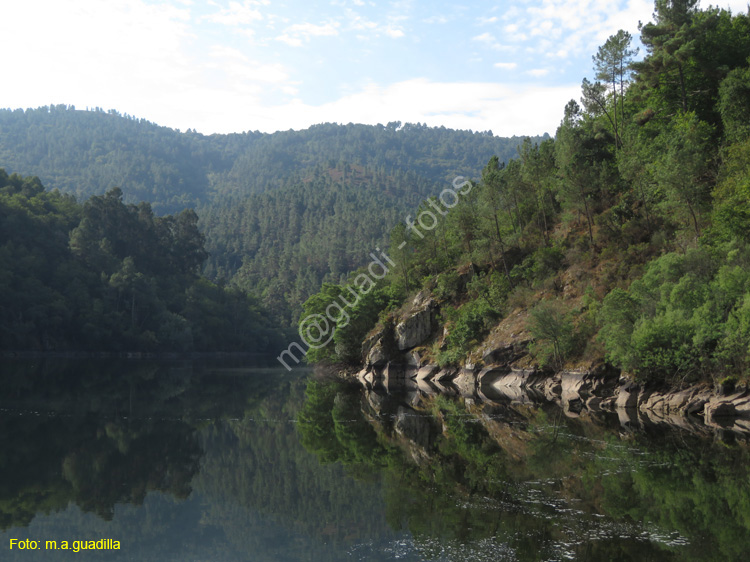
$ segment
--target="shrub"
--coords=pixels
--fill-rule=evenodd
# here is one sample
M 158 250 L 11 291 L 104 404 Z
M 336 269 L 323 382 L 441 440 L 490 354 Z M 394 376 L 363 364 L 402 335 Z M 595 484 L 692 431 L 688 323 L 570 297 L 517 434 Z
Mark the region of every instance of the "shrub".
M 574 331 L 572 321 L 563 304 L 558 301 L 542 301 L 533 308 L 530 314 L 529 329 L 535 340 L 530 351 L 543 366 L 550 365 L 558 369 L 562 368 L 566 358 L 570 353 L 572 348 Z

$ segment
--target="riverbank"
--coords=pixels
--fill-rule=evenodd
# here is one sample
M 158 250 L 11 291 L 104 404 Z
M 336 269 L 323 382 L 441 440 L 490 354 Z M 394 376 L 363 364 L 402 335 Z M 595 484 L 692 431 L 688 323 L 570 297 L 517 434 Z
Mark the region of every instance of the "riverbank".
M 698 425 L 750 435 L 750 391 L 740 387 L 730 392 L 718 391 L 706 384 L 694 385 L 681 389 L 657 389 L 635 383 L 615 370 L 604 366 L 588 371 L 568 371 L 554 372 L 537 369 L 520 369 L 501 364 L 475 368 L 440 368 L 436 365 L 412 365 L 389 362 L 383 367 L 369 365 L 354 375 L 367 389 L 384 388 L 388 390 L 410 387 L 428 394 L 451 394 L 484 401 L 504 403 L 532 403 L 545 401 L 557 403 L 568 417 L 578 417 L 587 411 L 592 412 L 607 411 L 616 412 L 622 426 L 635 426 L 645 422 L 689 428 Z

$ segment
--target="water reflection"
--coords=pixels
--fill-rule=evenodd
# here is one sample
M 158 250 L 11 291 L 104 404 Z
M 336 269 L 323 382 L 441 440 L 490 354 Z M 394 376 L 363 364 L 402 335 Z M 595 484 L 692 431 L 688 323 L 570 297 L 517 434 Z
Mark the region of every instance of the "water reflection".
M 721 436 L 665 426 L 623 425 L 617 414 L 583 411 L 573 416 L 558 405 L 526 397 L 513 402 L 504 397 L 461 393 L 460 389 L 411 386 L 367 388 L 327 378 L 228 363 L 87 361 L 38 363 L 16 361 L 2 364 L 0 409 L 0 548 L 7 560 L 29 560 L 29 553 L 7 550 L 8 539 L 75 540 L 110 538 L 122 541 L 121 552 L 85 552 L 88 560 L 501 560 L 739 560 L 750 546 L 750 459 L 742 436 Z M 82 554 L 57 550 L 34 553 L 34 560 L 80 559 Z
M 394 529 L 407 529 L 426 556 L 437 556 L 449 545 L 456 550 L 494 543 L 513 560 L 539 560 L 569 558 L 592 560 L 740 560 L 750 545 L 750 467 L 747 445 L 734 434 L 724 435 L 691 422 L 675 427 L 635 418 L 635 423 L 622 424 L 622 415 L 609 412 L 570 411 L 529 395 L 515 401 L 506 395 L 494 399 L 474 393 L 462 397 L 460 388 L 435 389 L 406 380 L 406 384 L 367 386 L 364 392 L 339 384 L 309 382 L 307 402 L 299 418 L 303 443 L 326 461 L 359 462 L 385 473 L 387 519 Z

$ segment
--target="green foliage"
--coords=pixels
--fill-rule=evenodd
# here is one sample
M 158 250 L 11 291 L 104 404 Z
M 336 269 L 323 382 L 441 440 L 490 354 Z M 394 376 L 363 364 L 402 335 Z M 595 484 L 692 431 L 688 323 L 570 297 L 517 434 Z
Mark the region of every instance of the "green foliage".
M 718 106 L 725 132 L 725 138 L 730 142 L 740 142 L 746 140 L 750 134 L 750 124 L 747 117 L 750 112 L 750 67 L 736 68 L 727 74 L 726 78 L 721 83 L 719 90 L 720 99 Z
M 750 17 L 713 8 L 700 10 L 694 1 L 656 1 L 654 22 L 643 25 L 641 39 L 647 50 L 644 60 L 632 64 L 631 38 L 624 30 L 610 37 L 594 56 L 594 81 L 584 80 L 582 106 L 571 100 L 555 137 L 538 144 L 527 138 L 518 146 L 518 158 L 505 163 L 493 156 L 482 171 L 481 179 L 449 209 L 441 209 L 438 197 L 424 200 L 413 219 L 435 214 L 434 227 L 419 234 L 401 224 L 392 231 L 390 255 L 398 256 L 398 265 L 382 283 L 408 291 L 420 278 L 441 305 L 448 335 L 437 354 L 440 364 L 459 364 L 508 309 L 532 309 L 528 327 L 537 340 L 531 348 L 540 362 L 559 368 L 574 352 L 590 358 L 605 351 L 607 359 L 642 380 L 688 382 L 733 367 L 746 373 L 747 351 L 744 299 L 750 288 L 741 271 L 750 229 L 749 141 L 745 137 L 746 75 L 750 45 Z M 580 308 L 576 299 L 588 286 L 603 298 L 588 297 Z M 551 293 L 564 292 L 576 309 Z
M 685 113 L 674 120 L 672 131 L 668 132 L 665 139 L 666 148 L 661 159 L 656 161 L 654 167 L 654 174 L 658 182 L 663 186 L 666 196 L 665 205 L 684 209 L 695 231 L 696 237 L 700 235 L 700 218 L 707 208 L 710 198 L 710 186 L 715 173 L 712 165 L 713 128 L 705 122 L 700 121 L 694 113 Z
M 440 301 L 451 300 L 455 299 L 459 293 L 460 274 L 454 269 L 450 269 L 442 273 L 437 278 L 436 285 L 433 291 L 434 296 Z
M 197 271 L 206 257 L 195 213 L 188 209 L 174 216 L 155 217 L 149 204 L 124 205 L 121 190 L 115 188 L 78 206 L 72 197 L 45 191 L 37 178 L 25 178 L 0 172 L 0 349 L 25 350 L 167 351 L 270 350 L 280 339 L 277 330 L 271 326 L 254 299 L 233 288 L 221 287 L 199 277 Z
M 380 289 L 375 289 L 360 297 L 354 306 L 348 311 L 350 319 L 347 325 L 342 328 L 337 328 L 333 339 L 335 352 L 338 360 L 343 362 L 356 363 L 362 360 L 362 343 L 367 333 L 373 329 L 383 313 L 397 306 L 401 301 L 403 295 L 396 287 L 387 286 Z
M 530 312 L 529 330 L 534 338 L 534 342 L 531 351 L 542 365 L 550 365 L 560 370 L 572 350 L 574 331 L 572 322 L 564 304 L 558 301 L 541 301 Z
M 625 366 L 632 353 L 631 344 L 632 333 L 635 323 L 638 318 L 638 301 L 627 292 L 619 288 L 614 288 L 604 299 L 598 317 L 598 321 L 601 327 L 598 333 L 598 337 L 604 344 L 607 351 L 607 359 L 615 365 Z
M 512 270 L 511 275 L 514 279 L 525 280 L 530 286 L 535 283 L 544 281 L 559 271 L 563 266 L 565 258 L 564 254 L 559 247 L 552 247 L 542 246 L 536 250 L 533 254 L 524 259 L 524 261 Z
M 630 35 L 622 30 L 608 38 L 593 56 L 594 75 L 583 81 L 581 104 L 569 101 L 555 139 L 499 139 L 487 133 L 466 133 L 399 123 L 377 126 L 324 124 L 305 131 L 204 137 L 193 133 L 182 134 L 119 116 L 60 107 L 21 112 L 0 112 L 0 156 L 12 166 L 30 171 L 59 169 L 52 185 L 89 194 L 120 185 L 80 207 L 62 195 L 43 195 L 39 182 L 5 176 L 3 219 L 9 232 L 34 230 L 27 222 L 42 217 L 36 235 L 9 238 L 0 248 L 0 287 L 9 294 L 3 339 L 33 341 L 36 348 L 55 347 L 65 326 L 81 326 L 75 337 L 83 342 L 120 341 L 123 347 L 185 349 L 248 337 L 269 343 L 261 308 L 291 326 L 301 314 L 326 314 L 331 303 L 347 296 L 348 273 L 367 266 L 375 254 L 389 266 L 375 288 L 331 317 L 332 345 L 310 351 L 310 360 L 358 361 L 361 340 L 384 314 L 418 287 L 431 291 L 449 325 L 440 361 L 458 363 L 510 308 L 540 306 L 531 317 L 539 358 L 558 367 L 573 350 L 588 348 L 598 319 L 598 338 L 611 362 L 649 380 L 691 380 L 734 365 L 746 369 L 744 263 L 750 227 L 746 84 L 750 53 L 750 16 L 715 8 L 699 9 L 695 0 L 656 0 L 653 21 L 640 28 L 646 57 L 634 64 Z M 204 272 L 260 297 L 240 303 L 242 293 L 197 281 L 195 273 L 205 258 L 204 246 L 210 254 Z M 62 131 L 87 141 L 68 146 L 69 157 L 91 172 L 73 174 L 54 136 Z M 230 336 L 220 328 L 233 306 L 251 319 Z M 193 212 L 160 218 L 159 213 L 183 202 L 198 203 L 201 233 Z M 149 185 L 154 206 L 123 203 Z M 23 296 L 12 271 L 36 271 Z M 561 300 L 574 303 L 574 310 L 544 310 L 544 301 Z M 45 268 L 68 251 L 76 257 L 73 265 Z M 585 287 L 603 298 L 577 308 Z M 190 172 L 179 197 L 174 177 Z M 155 154 L 151 168 L 143 166 L 147 149 Z M 103 134 L 106 124 L 117 131 L 114 140 Z M 447 180 L 481 176 L 477 182 Z M 87 123 L 74 133 L 73 123 Z
M 712 250 L 701 248 L 691 250 L 684 254 L 668 254 L 652 262 L 641 280 L 634 282 L 629 291 L 617 289 L 606 296 L 599 314 L 600 329 L 599 336 L 606 348 L 608 357 L 614 364 L 634 373 L 641 380 L 690 380 L 702 374 L 719 373 L 728 367 L 741 376 L 747 376 L 747 356 L 750 334 L 745 326 L 747 296 L 750 292 L 750 274 L 747 269 L 750 249 L 745 244 L 729 243 Z
M 716 231 L 729 238 L 737 237 L 746 241 L 750 241 L 750 138 L 742 142 L 732 145 L 727 148 L 719 182 L 714 190 L 713 225 Z
M 495 137 L 489 131 L 477 133 L 393 122 L 386 126 L 320 124 L 306 130 L 205 136 L 191 131 L 183 133 L 113 112 L 76 110 L 64 105 L 21 111 L 0 110 L 0 160 L 8 169 L 39 176 L 47 187 L 87 198 L 119 185 L 125 202 L 147 201 L 158 215 L 191 207 L 198 209 L 209 255 L 204 272 L 210 279 L 223 279 L 261 297 L 264 306 L 286 327 L 298 319 L 302 303 L 325 282 L 339 282 L 349 272 L 369 262 L 368 254 L 377 246 L 386 247 L 388 231 L 425 197 L 438 194 L 457 176 L 476 177 L 493 153 L 510 160 L 520 139 Z M 424 263 L 433 269 L 443 264 Z
M 473 347 L 477 345 L 489 331 L 499 316 L 498 311 L 493 308 L 486 298 L 477 298 L 464 304 L 459 309 L 448 309 L 445 313 L 449 321 L 448 328 L 448 334 L 445 340 L 446 348 L 439 353 L 438 362 L 441 366 L 459 363 Z
M 510 291 L 510 286 L 507 278 L 496 271 L 492 271 L 488 273 L 482 273 L 474 277 L 467 285 L 467 292 L 472 299 L 482 298 L 492 311 L 500 315 L 504 312 L 508 294 Z
M 298 414 L 298 427 L 301 442 L 307 450 L 316 454 L 323 463 L 339 462 L 346 464 L 365 463 L 379 465 L 386 450 L 378 442 L 374 430 L 363 417 L 359 402 L 360 396 L 356 389 L 348 388 L 343 383 L 319 382 L 311 378 L 307 384 L 305 405 Z

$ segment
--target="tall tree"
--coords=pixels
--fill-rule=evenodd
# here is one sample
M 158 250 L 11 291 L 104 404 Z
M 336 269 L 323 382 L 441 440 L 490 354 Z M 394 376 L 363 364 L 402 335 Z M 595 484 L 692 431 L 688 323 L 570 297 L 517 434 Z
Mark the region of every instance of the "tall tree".
M 710 201 L 710 187 L 715 179 L 712 144 L 713 129 L 710 125 L 698 119 L 694 113 L 690 112 L 677 119 L 672 130 L 667 139 L 668 147 L 662 158 L 655 162 L 655 175 L 667 194 L 667 203 L 674 203 L 688 210 L 696 238 L 701 235 L 700 220 L 702 212 L 706 210 Z
M 683 113 L 689 110 L 685 71 L 686 63 L 694 52 L 697 37 L 696 30 L 691 24 L 697 12 L 698 0 L 655 0 L 654 22 L 639 26 L 642 41 L 649 55 L 645 60 L 633 66 L 639 71 L 640 77 L 646 80 L 653 87 L 657 86 L 663 81 L 670 83 L 676 82 L 679 94 L 679 107 Z
M 598 50 L 597 54 L 592 57 L 597 79 L 609 84 L 611 88 L 614 135 L 618 146 L 622 145 L 622 136 L 621 131 L 624 120 L 624 93 L 633 57 L 638 54 L 638 49 L 630 49 L 632 37 L 629 33 L 620 29 L 615 35 L 610 36 L 604 44 Z M 619 119 L 618 116 L 618 88 L 619 92 Z

